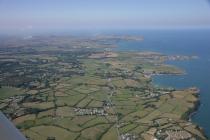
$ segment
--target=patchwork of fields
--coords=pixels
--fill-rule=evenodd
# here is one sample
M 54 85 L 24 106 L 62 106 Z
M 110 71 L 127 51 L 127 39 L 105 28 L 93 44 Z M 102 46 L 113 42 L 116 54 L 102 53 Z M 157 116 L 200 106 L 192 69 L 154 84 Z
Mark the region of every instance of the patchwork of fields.
M 182 74 L 183 71 L 175 67 L 163 64 L 169 57 L 164 55 L 152 52 L 129 52 L 125 53 L 119 52 L 99 51 L 85 50 L 63 51 L 56 53 L 52 51 L 46 51 L 28 54 L 28 53 L 12 55 L 2 53 L 0 61 L 1 66 L 0 110 L 10 118 L 21 132 L 30 140 L 95 140 L 93 139 L 110 140 L 118 139 L 125 140 L 142 139 L 146 140 L 157 139 L 188 139 L 192 140 L 199 139 L 206 139 L 199 127 L 188 121 L 189 114 L 196 108 L 198 101 L 198 89 L 191 88 L 180 91 L 170 88 L 155 87 L 151 82 L 151 76 L 155 74 Z

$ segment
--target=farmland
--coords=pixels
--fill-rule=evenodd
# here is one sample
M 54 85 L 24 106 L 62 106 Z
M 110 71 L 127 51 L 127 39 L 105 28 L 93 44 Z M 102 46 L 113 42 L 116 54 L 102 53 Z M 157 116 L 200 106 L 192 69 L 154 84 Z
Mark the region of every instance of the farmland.
M 40 50 L 32 47 L 25 47 L 16 52 L 10 50 L 18 49 L 17 45 L 6 49 L 1 47 L 0 70 L 0 82 L 1 86 L 0 91 L 0 109 L 17 127 L 29 140 L 73 140 L 100 139 L 104 140 L 109 139 L 119 139 L 123 140 L 130 139 L 142 139 L 146 140 L 155 139 L 167 139 L 171 138 L 180 139 L 183 137 L 187 139 L 206 139 L 201 128 L 188 121 L 189 114 L 193 112 L 198 104 L 198 89 L 194 87 L 188 89 L 178 90 L 171 88 L 155 87 L 150 80 L 153 75 L 164 74 L 183 74 L 184 70 L 163 63 L 167 60 L 176 59 L 190 59 L 186 56 L 181 57 L 169 56 L 153 52 L 113 52 L 110 50 L 98 48 L 100 40 L 111 41 L 111 49 L 113 46 L 116 38 L 110 37 L 108 38 L 103 36 L 94 41 L 91 40 L 86 43 L 91 47 L 87 47 L 80 46 L 83 40 L 75 39 L 68 42 L 81 47 L 57 47 L 55 42 L 50 46 L 43 47 L 43 43 Z M 103 46 L 102 48 L 110 48 L 110 43 L 109 46 Z M 27 44 L 28 42 L 21 42 L 21 45 Z M 36 39 L 31 46 L 35 45 Z M 125 39 L 125 37 L 121 38 L 116 39 Z

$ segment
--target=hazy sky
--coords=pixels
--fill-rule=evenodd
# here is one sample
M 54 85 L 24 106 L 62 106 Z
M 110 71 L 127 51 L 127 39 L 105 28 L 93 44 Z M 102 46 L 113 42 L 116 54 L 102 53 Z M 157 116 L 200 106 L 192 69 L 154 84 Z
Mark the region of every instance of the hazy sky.
M 205 27 L 210 26 L 210 8 L 209 3 L 205 0 L 0 0 L 0 31 L 19 31 L 43 29 L 98 29 L 102 28 L 106 29 L 119 28 L 130 29 L 150 27 L 156 28 L 165 27 Z

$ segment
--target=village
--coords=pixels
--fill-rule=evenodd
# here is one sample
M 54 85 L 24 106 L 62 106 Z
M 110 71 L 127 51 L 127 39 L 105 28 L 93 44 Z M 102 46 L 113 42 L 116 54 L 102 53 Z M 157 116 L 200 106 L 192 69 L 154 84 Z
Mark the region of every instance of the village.
M 74 110 L 76 114 L 77 115 L 81 116 L 86 115 L 91 115 L 104 116 L 108 115 L 104 109 L 102 108 L 94 108 L 90 109 L 80 108 L 74 108 Z

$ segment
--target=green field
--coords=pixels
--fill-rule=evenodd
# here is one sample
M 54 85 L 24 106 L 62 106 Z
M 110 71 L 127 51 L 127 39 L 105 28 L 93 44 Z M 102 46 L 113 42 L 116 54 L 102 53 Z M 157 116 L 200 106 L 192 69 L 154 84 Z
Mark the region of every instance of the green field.
M 151 76 L 155 74 L 182 74 L 184 71 L 172 66 L 163 64 L 166 60 L 166 56 L 158 53 L 146 52 L 116 52 L 87 49 L 76 49 L 58 48 L 54 47 L 47 49 L 35 50 L 36 54 L 29 55 L 23 51 L 24 56 L 18 54 L 9 56 L 5 54 L 1 58 L 0 63 L 4 66 L 0 68 L 3 76 L 0 80 L 1 87 L 0 90 L 0 110 L 4 113 L 11 119 L 20 131 L 31 140 L 115 140 L 120 139 L 124 140 L 127 137 L 132 137 L 131 140 L 136 139 L 150 140 L 155 138 L 159 139 L 163 139 L 167 138 L 169 132 L 174 132 L 178 135 L 191 133 L 189 139 L 206 139 L 201 130 L 201 129 L 187 120 L 189 115 L 195 108 L 198 102 L 197 89 L 193 88 L 180 90 L 156 87 L 151 83 Z M 21 63 L 14 63 L 15 60 Z M 8 60 L 10 56 L 12 61 Z

